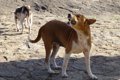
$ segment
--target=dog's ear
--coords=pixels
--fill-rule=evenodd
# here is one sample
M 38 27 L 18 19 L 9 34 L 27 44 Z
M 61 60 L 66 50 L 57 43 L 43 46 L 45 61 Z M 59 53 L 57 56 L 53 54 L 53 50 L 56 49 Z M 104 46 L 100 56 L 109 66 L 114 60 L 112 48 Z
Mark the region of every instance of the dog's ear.
M 31 6 L 29 5 L 23 5 L 30 10 L 31 10 Z
M 69 22 L 72 17 L 71 13 L 70 15 L 69 13 L 67 17 L 68 18 Z
M 28 9 L 30 10 L 31 9 L 30 5 L 27 5 Z
M 90 25 L 96 22 L 96 19 L 86 19 L 87 24 Z

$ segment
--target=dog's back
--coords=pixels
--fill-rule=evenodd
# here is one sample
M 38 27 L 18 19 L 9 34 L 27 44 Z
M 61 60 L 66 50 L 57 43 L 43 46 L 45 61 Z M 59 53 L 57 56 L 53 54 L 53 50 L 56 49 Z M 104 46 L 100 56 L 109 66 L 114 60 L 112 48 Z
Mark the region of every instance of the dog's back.
M 56 42 L 60 44 L 59 45 L 66 47 L 68 45 L 65 43 L 69 43 L 70 42 L 71 44 L 71 40 L 75 40 L 77 43 L 77 34 L 74 29 L 73 29 L 66 24 L 66 23 L 56 20 L 53 20 L 49 22 L 43 26 L 43 30 L 44 29 L 42 33 L 44 33 L 41 35 L 43 35 L 47 38 L 49 39 L 49 36 L 52 40 L 52 42 Z
M 16 18 L 21 17 L 18 15 L 23 14 L 26 16 L 29 16 L 30 12 L 29 14 L 29 10 L 26 6 L 22 6 L 22 7 L 16 9 L 14 13 Z
M 53 20 L 48 22 L 40 28 L 37 38 L 34 40 L 30 40 L 30 42 L 35 43 L 39 41 L 42 36 L 42 40 L 43 39 L 45 45 L 50 45 L 48 44 L 52 45 L 54 42 L 60 45 L 61 46 L 65 47 L 67 52 L 69 52 L 71 48 L 72 43 L 74 40 L 77 44 L 78 40 L 78 37 L 76 31 L 74 29 L 64 22 L 56 20 Z

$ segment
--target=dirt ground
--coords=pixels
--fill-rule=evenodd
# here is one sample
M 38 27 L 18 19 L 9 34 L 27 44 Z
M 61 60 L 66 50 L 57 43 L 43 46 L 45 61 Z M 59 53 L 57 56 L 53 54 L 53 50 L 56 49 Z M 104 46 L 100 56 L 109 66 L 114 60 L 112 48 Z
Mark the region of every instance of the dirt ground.
M 85 0 L 70 0 L 69 2 L 66 0 L 61 0 L 61 2 L 57 2 L 57 0 L 53 0 L 53 2 L 50 0 L 46 1 L 46 0 L 14 0 L 0 0 L 1 1 L 0 6 L 0 80 L 89 80 L 89 78 L 87 75 L 85 66 L 84 61 L 84 56 L 82 53 L 78 54 L 72 54 L 69 63 L 67 70 L 69 77 L 67 78 L 61 78 L 61 70 L 55 70 L 59 73 L 58 74 L 52 75 L 48 74 L 46 68 L 45 69 L 44 58 L 45 56 L 44 45 L 41 39 L 38 43 L 34 44 L 30 43 L 30 48 L 26 45 L 28 34 L 28 29 L 24 29 L 24 33 L 20 35 L 18 31 L 17 33 L 14 21 L 14 17 L 13 13 L 16 7 L 18 7 L 24 4 L 29 4 L 32 6 L 33 18 L 33 23 L 31 35 L 31 38 L 34 39 L 36 38 L 38 30 L 42 25 L 51 20 L 55 19 L 67 22 L 67 14 L 70 13 L 75 12 L 84 14 L 85 16 L 89 18 L 93 18 L 97 19 L 96 23 L 92 25 L 91 26 L 92 40 L 91 61 L 91 65 L 93 73 L 97 76 L 98 76 L 98 80 L 120 80 L 120 14 L 119 16 L 120 10 L 120 1 L 118 0 L 94 0 L 90 2 L 88 1 L 90 0 L 83 1 Z M 57 61 L 58 65 L 62 66 L 62 64 L 64 53 L 64 49 L 65 48 L 61 47 L 58 53 L 57 57 Z M 40 6 L 45 7 L 44 11 Z

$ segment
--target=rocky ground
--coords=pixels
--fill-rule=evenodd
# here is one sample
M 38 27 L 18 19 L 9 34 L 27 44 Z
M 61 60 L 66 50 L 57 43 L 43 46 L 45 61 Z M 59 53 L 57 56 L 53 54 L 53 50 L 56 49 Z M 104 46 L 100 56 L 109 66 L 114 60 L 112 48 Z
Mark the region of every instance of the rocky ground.
M 31 49 L 26 45 L 28 33 L 28 29 L 24 29 L 24 33 L 20 35 L 18 31 L 17 33 L 14 21 L 14 17 L 13 13 L 16 7 L 18 7 L 24 4 L 29 4 L 32 6 L 33 18 L 33 23 L 31 37 L 32 39 L 36 38 L 39 28 L 45 23 L 53 19 L 55 19 L 63 21 L 67 21 L 66 17 L 68 13 L 76 12 L 77 13 L 81 13 L 85 15 L 86 17 L 91 18 L 96 18 L 97 22 L 93 25 L 91 25 L 92 39 L 93 44 L 91 52 L 91 63 L 93 73 L 97 75 L 99 80 L 120 80 L 120 14 L 120 1 L 118 0 L 86 0 L 87 1 L 81 0 L 64 0 L 59 1 L 55 0 L 51 1 L 51 0 L 11 0 L 0 0 L 1 1 L 0 6 L 0 80 L 89 80 L 89 79 L 86 72 L 84 61 L 84 56 L 83 54 L 71 55 L 71 57 L 67 70 L 69 77 L 64 79 L 65 78 L 61 78 L 61 70 L 55 70 L 59 73 L 58 74 L 52 75 L 48 74 L 46 68 L 45 69 L 44 59 L 45 55 L 44 46 L 42 40 L 39 42 L 35 44 L 30 44 Z M 64 54 L 64 49 L 62 46 L 59 51 L 57 57 L 58 65 L 62 65 L 62 62 Z

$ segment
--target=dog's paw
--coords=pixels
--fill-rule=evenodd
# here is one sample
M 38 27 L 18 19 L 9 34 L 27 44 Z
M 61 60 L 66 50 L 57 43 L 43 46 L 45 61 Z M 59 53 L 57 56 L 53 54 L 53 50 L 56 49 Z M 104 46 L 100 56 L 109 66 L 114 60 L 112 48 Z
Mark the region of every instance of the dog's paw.
M 97 76 L 93 75 L 91 75 L 90 78 L 90 80 L 98 80 Z
M 56 66 L 54 67 L 56 70 L 60 70 L 61 68 L 61 66 Z
M 52 70 L 48 70 L 48 73 L 51 74 L 55 74 L 55 71 Z
M 62 76 L 62 78 L 67 78 L 68 77 L 67 73 L 63 73 Z

